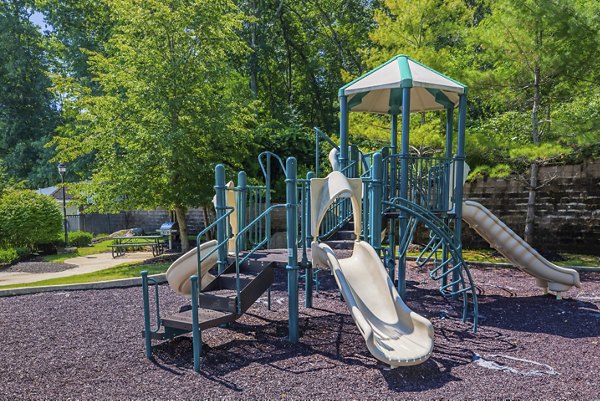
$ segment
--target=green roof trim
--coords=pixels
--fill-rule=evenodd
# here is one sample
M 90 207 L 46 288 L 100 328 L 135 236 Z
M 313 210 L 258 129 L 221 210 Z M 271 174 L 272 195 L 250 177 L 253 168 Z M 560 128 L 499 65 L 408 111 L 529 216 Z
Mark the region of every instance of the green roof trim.
M 445 107 L 446 109 L 455 107 L 454 103 L 440 90 L 438 89 L 432 89 L 426 88 L 426 89 L 434 98 L 436 102 L 437 103 Z
M 403 97 L 401 88 L 393 88 L 390 90 L 389 105 L 389 111 L 387 111 L 391 114 L 399 114 L 400 112 L 400 108 L 402 104 L 402 99 Z
M 397 56 L 401 79 L 401 88 L 412 88 L 413 86 L 412 74 L 408 62 L 408 57 L 403 55 L 401 56 Z
M 364 74 L 345 85 L 340 88 L 338 92 L 338 96 L 345 96 L 345 89 L 364 78 L 370 75 L 389 64 L 394 61 L 403 56 L 397 56 L 393 58 L 373 69 Z
M 362 92 L 354 95 L 348 102 L 348 110 L 351 111 L 353 107 L 354 107 L 362 103 L 363 98 L 371 92 Z

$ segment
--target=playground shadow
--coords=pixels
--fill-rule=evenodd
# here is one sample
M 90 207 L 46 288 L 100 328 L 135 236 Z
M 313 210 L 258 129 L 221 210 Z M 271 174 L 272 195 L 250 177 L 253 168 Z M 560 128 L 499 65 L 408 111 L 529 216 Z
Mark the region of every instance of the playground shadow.
M 578 338 L 597 337 L 600 323 L 600 311 L 595 304 L 577 299 L 569 299 L 557 300 L 551 295 L 505 297 L 496 295 L 480 297 L 479 305 L 480 325 L 488 327 L 495 327 L 507 330 L 532 333 L 541 333 L 574 339 Z
M 447 317 L 447 323 L 436 324 L 436 345 L 432 357 L 422 365 L 391 369 L 371 356 L 351 316 L 345 312 L 341 313 L 327 306 L 328 302 L 340 302 L 336 290 L 322 292 L 320 299 L 315 301 L 316 307 L 302 311 L 312 316 L 300 316 L 300 341 L 294 345 L 288 341 L 288 322 L 283 316 L 265 317 L 262 310 L 252 310 L 240 321 L 231 324 L 228 329 L 205 340 L 210 344 L 214 344 L 216 339 L 230 338 L 227 342 L 205 347 L 201 376 L 235 391 L 244 391 L 244 379 L 227 380 L 230 373 L 240 371 L 249 366 L 260 371 L 277 370 L 277 374 L 290 377 L 308 374 L 337 374 L 341 371 L 354 375 L 361 371 L 378 370 L 392 391 L 420 391 L 442 387 L 449 382 L 461 380 L 451 373 L 455 367 L 471 363 L 474 354 L 471 349 L 480 342 L 488 344 L 490 349 L 508 349 L 514 346 L 504 339 L 500 333 L 488 332 L 484 338 L 471 334 L 471 324 Z M 184 372 L 193 370 L 193 357 L 191 337 L 182 337 L 174 341 L 162 343 L 154 348 L 155 364 L 170 372 Z M 436 291 L 419 290 L 421 297 L 426 293 L 433 295 Z

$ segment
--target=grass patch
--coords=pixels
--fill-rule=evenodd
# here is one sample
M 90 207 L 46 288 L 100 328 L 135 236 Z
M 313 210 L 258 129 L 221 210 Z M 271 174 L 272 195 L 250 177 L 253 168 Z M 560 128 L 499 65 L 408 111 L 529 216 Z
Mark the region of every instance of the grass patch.
M 5 286 L 0 286 L 0 290 L 5 289 L 29 287 L 87 283 L 91 282 L 130 278 L 140 277 L 140 273 L 145 270 L 151 275 L 154 274 L 165 273 L 171 263 L 164 263 L 157 263 L 145 265 L 138 263 L 129 263 L 120 265 L 99 271 L 65 277 L 54 278 L 30 283 L 9 285 Z
M 84 256 L 106 252 L 110 252 L 110 246 L 113 242 L 113 240 L 105 240 L 97 243 L 91 246 L 77 248 L 77 251 L 68 253 L 52 255 L 47 255 L 43 257 L 43 260 L 49 262 L 61 263 L 68 259 L 80 256 Z
M 497 253 L 494 249 L 480 249 L 476 250 L 468 249 L 463 249 L 463 259 L 467 262 L 496 263 L 510 263 L 510 261 Z M 571 266 L 594 267 L 600 266 L 600 260 L 598 256 L 578 254 L 561 253 L 560 255 L 566 260 L 551 262 L 559 266 Z M 408 256 L 416 257 L 419 256 L 419 252 L 408 252 Z M 439 255 L 441 256 L 441 251 Z

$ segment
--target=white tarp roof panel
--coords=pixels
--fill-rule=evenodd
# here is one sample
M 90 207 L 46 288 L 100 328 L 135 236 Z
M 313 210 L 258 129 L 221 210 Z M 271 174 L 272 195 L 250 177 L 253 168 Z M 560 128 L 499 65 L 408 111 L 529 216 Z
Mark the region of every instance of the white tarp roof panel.
M 411 112 L 420 112 L 442 110 L 452 105 L 457 106 L 460 94 L 466 93 L 466 86 L 449 78 L 444 75 L 405 56 L 401 55 L 395 57 L 382 65 L 351 82 L 340 89 L 340 95 L 348 95 L 349 109 L 351 111 L 387 114 L 393 111 L 397 113 L 402 102 L 402 87 L 411 87 Z

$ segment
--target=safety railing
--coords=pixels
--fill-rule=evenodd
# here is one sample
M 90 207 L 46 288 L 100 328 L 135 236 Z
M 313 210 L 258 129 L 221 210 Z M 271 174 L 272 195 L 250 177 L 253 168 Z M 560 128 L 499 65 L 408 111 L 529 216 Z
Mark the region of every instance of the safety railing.
M 216 219 L 202 230 L 199 233 L 196 237 L 197 261 L 197 273 L 198 277 L 202 278 L 201 269 L 201 265 L 208 257 L 217 252 L 224 246 L 226 249 L 231 233 L 230 216 L 234 211 L 234 207 L 225 207 L 225 214 L 224 214 Z M 201 254 L 201 241 L 204 236 L 219 226 L 223 221 L 227 233 L 224 235 L 222 240 L 217 242 L 217 246 L 215 248 L 208 252 Z M 219 265 L 218 269 L 220 274 L 224 270 L 225 266 L 226 260 L 219 260 Z
M 450 201 L 454 196 L 454 189 L 451 185 L 451 180 L 454 175 L 452 159 L 416 156 L 409 156 L 406 161 L 407 170 L 406 175 L 408 185 L 406 199 L 427 209 L 434 212 L 449 212 L 451 208 Z M 403 164 L 402 155 L 395 154 L 384 157 L 384 199 L 390 199 L 402 196 L 400 184 L 403 176 Z
M 439 290 L 442 295 L 455 298 L 462 295 L 463 303 L 463 320 L 466 320 L 468 312 L 468 294 L 472 298 L 474 331 L 478 328 L 478 308 L 476 288 L 467 264 L 463 260 L 461 252 L 455 245 L 454 233 L 443 220 L 427 209 L 405 199 L 395 198 L 382 203 L 389 210 L 395 210 L 404 213 L 409 219 L 406 237 L 412 236 L 417 224 L 422 224 L 430 231 L 431 239 L 417 259 L 417 265 L 422 266 L 431 266 L 429 273 L 430 278 L 440 282 Z M 405 255 L 410 238 L 401 238 L 399 255 Z

